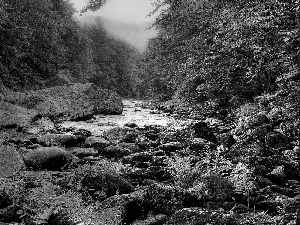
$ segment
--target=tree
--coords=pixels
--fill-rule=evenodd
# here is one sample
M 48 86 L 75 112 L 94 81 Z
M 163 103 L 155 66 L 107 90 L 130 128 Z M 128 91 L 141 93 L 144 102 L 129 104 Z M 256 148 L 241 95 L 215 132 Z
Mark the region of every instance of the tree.
M 291 65 L 296 66 L 295 60 L 288 56 L 287 49 L 292 49 L 287 42 L 293 36 L 293 40 L 297 40 L 296 36 L 299 35 L 299 22 L 294 22 L 299 14 L 299 5 L 296 0 L 289 3 L 282 1 L 273 1 L 269 0 L 262 2 L 257 0 L 247 1 L 218 0 L 206 1 L 161 0 L 156 2 L 157 9 L 164 7 L 160 14 L 157 18 L 155 24 L 160 30 L 160 34 L 156 39 L 156 47 L 149 47 L 152 62 L 160 64 L 155 68 L 153 80 L 160 80 L 165 85 L 175 87 L 174 93 L 194 101 L 216 100 L 220 105 L 227 105 L 232 97 L 237 96 L 250 100 L 262 93 L 275 91 L 278 87 L 276 81 Z M 283 31 L 288 28 L 294 31 Z M 288 23 L 282 23 L 288 18 Z M 299 56 L 299 49 L 295 55 Z

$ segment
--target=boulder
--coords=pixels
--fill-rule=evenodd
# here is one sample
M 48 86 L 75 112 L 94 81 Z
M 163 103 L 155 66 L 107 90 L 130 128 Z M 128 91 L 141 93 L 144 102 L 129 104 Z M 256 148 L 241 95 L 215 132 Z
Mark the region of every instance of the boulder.
M 83 129 L 77 129 L 73 131 L 72 130 L 72 134 L 78 136 L 86 137 L 86 138 L 91 136 L 92 135 L 90 131 Z
M 122 158 L 122 157 L 130 155 L 132 153 L 129 149 L 123 148 L 118 145 L 113 146 L 112 144 L 111 146 L 109 146 L 104 149 L 100 152 L 99 153 L 107 158 Z
M 70 85 L 58 86 L 26 92 L 14 92 L 6 95 L 4 99 L 7 102 L 29 109 L 33 109 L 38 112 L 38 114 L 49 118 L 52 120 L 68 119 L 69 120 L 81 118 L 88 118 L 95 114 L 121 114 L 123 110 L 123 106 L 121 98 L 115 93 L 111 91 L 102 89 L 99 87 L 90 83 L 83 84 L 79 83 Z
M 207 139 L 197 138 L 192 138 L 190 141 L 189 146 L 190 152 L 196 155 L 204 155 L 202 154 L 208 151 L 211 151 L 217 148 L 215 144 L 211 142 L 206 140 Z
M 181 149 L 183 147 L 181 143 L 179 142 L 168 142 L 170 143 L 166 143 L 159 146 L 158 147 L 159 150 L 163 150 L 163 151 L 168 153 L 172 152 L 176 152 L 176 151 Z
M 22 222 L 22 217 L 27 214 L 26 213 L 24 209 L 17 205 L 14 205 L 14 204 L 2 209 L 0 209 L 0 221 L 6 223 L 7 223 Z
M 270 123 L 270 121 L 265 112 L 260 112 L 260 113 L 253 115 L 249 116 L 244 119 L 245 123 L 245 127 L 248 128 L 252 128 L 257 126 L 261 126 L 261 125 Z
M 41 214 L 46 218 L 41 218 L 37 221 L 34 222 L 38 222 L 38 224 L 58 225 L 77 225 L 78 223 L 72 214 L 62 207 L 60 207 L 54 210 L 49 209 L 48 212 L 44 213 L 47 215 Z
M 132 223 L 132 225 L 163 225 L 165 224 L 167 220 L 167 216 L 163 214 L 159 214 L 155 215 L 148 215 L 146 219 L 141 220 L 137 220 Z
M 208 225 L 206 224 L 217 225 L 221 224 L 224 225 L 237 225 L 239 224 L 236 216 L 232 213 L 219 210 L 209 210 L 201 208 L 185 208 L 175 212 L 175 213 L 166 224 L 169 225 Z
M 129 123 L 125 123 L 124 126 L 132 128 L 138 128 L 138 125 L 136 123 L 132 122 L 127 122 Z
M 29 126 L 34 119 L 38 114 L 35 110 L 25 108 L 8 103 L 9 102 L 0 101 L 0 127 L 10 128 L 11 127 L 15 127 L 24 128 Z
M 87 174 L 82 178 L 81 183 L 83 189 L 88 191 L 89 195 L 90 195 L 95 199 L 97 199 L 102 200 L 106 198 L 114 195 L 118 193 L 119 194 L 126 194 L 132 192 L 133 192 L 134 189 L 132 185 L 122 177 L 112 174 L 104 172 L 94 172 L 96 173 L 91 173 Z
M 94 156 L 98 155 L 98 151 L 97 151 L 93 148 L 72 148 L 71 151 L 72 154 L 79 158 L 89 157 L 90 156 Z
M 233 136 L 233 135 L 228 132 L 229 133 L 224 133 L 219 135 L 218 140 L 219 144 L 225 146 L 223 147 L 229 148 L 236 143 L 236 141 Z
M 279 132 L 272 132 L 267 134 L 266 139 L 267 145 L 272 148 L 278 149 L 279 148 L 287 148 L 291 147 L 291 141 L 288 137 L 283 134 Z
M 111 143 L 107 140 L 102 137 L 92 136 L 91 136 L 87 138 L 84 144 L 84 147 L 93 148 L 97 150 L 99 152 L 100 152 L 110 145 Z
M 83 143 L 84 143 L 85 139 L 84 137 L 72 135 L 73 134 L 44 134 L 46 135 L 39 136 L 37 139 L 37 143 L 45 147 L 56 146 L 72 147 L 76 147 Z
M 35 149 L 34 149 L 25 154 L 23 158 L 27 167 L 30 168 L 37 170 L 48 170 L 59 171 L 66 167 L 69 164 L 75 161 L 76 159 L 71 153 L 62 148 L 56 147 L 43 147 Z
M 275 168 L 268 174 L 267 175 L 267 176 L 270 180 L 276 184 L 283 184 L 283 182 L 284 182 L 286 178 L 284 166 L 282 165 L 278 166 L 275 167 L 277 168 Z
M 274 107 L 268 112 L 267 116 L 272 122 L 276 124 L 277 123 L 279 123 L 286 120 L 288 117 L 287 113 L 287 109 L 283 107 Z
M 146 152 L 135 153 L 128 156 L 124 157 L 122 161 L 124 162 L 122 163 L 129 164 L 134 164 L 138 162 L 148 162 L 152 160 L 153 156 L 150 152 L 148 152 L 144 151 Z
M 2 188 L 0 190 L 0 209 L 6 208 L 7 207 L 12 204 L 13 204 L 13 202 L 11 198 L 5 190 L 6 189 Z
M 141 218 L 145 218 L 148 213 L 149 209 L 147 204 L 145 200 L 145 195 L 144 191 L 137 191 L 130 194 L 115 195 L 101 202 L 98 206 L 98 214 L 102 221 L 98 221 L 98 224 L 113 224 L 115 225 L 130 224 L 134 221 Z
M 120 145 L 120 147 L 125 149 L 129 149 L 131 152 L 136 153 L 141 151 L 139 147 L 134 143 L 132 143 L 122 142 L 118 144 L 119 147 Z
M 193 124 L 191 130 L 192 128 L 193 137 L 197 138 L 201 138 L 209 141 L 215 143 L 217 142 L 216 136 L 214 135 L 213 130 L 206 124 L 208 123 L 202 122 L 197 122 Z
M 146 199 L 151 209 L 155 212 L 164 213 L 162 214 L 170 215 L 183 208 L 188 207 L 204 207 L 206 201 L 203 196 L 199 193 L 191 192 L 184 189 L 172 186 L 160 184 L 151 184 L 147 190 L 147 195 Z
M 137 136 L 138 138 L 139 132 L 135 129 L 127 127 L 116 127 L 108 130 L 103 133 L 103 137 L 113 143 L 125 142 L 130 143 L 135 143 Z
M 0 178 L 7 177 L 13 175 L 14 173 L 19 171 L 25 168 L 25 165 L 23 160 L 21 156 L 14 147 L 8 145 L 4 145 L 0 147 Z

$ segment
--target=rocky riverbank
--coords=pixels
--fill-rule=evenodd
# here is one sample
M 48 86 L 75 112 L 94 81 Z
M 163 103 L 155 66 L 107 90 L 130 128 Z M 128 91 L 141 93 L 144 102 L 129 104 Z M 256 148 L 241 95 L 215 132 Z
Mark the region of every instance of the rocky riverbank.
M 300 175 L 299 160 L 300 152 L 297 122 L 288 130 L 288 120 L 283 128 L 284 114 L 280 111 L 259 111 L 249 105 L 239 111 L 231 122 L 214 118 L 207 118 L 203 120 L 171 120 L 164 126 L 156 124 L 146 124 L 142 126 L 138 121 L 114 125 L 97 134 L 81 127 L 62 126 L 44 118 L 37 123 L 42 127 L 36 133 L 9 127 L 5 128 L 6 136 L 2 141 L 0 149 L 2 170 L 0 192 L 0 221 L 5 223 L 44 224 L 140 224 L 148 225 L 171 224 L 286 224 L 296 224 L 298 210 L 300 205 L 299 198 Z M 135 107 L 137 112 L 144 107 Z M 174 112 L 177 118 L 181 112 Z M 159 113 L 156 109 L 152 113 Z

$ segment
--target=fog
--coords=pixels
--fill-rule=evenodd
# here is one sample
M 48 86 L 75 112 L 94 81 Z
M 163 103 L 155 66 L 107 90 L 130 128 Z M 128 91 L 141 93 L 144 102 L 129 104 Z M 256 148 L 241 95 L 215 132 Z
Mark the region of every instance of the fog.
M 146 16 L 154 9 L 151 4 L 151 0 L 107 0 L 106 4 L 96 12 L 88 12 L 83 15 L 89 15 L 100 16 L 119 21 L 133 23 L 131 22 L 138 23 L 143 23 L 147 21 L 153 21 L 155 18 Z M 86 4 L 86 0 L 70 0 L 70 2 L 74 4 L 75 7 L 78 11 L 83 8 Z

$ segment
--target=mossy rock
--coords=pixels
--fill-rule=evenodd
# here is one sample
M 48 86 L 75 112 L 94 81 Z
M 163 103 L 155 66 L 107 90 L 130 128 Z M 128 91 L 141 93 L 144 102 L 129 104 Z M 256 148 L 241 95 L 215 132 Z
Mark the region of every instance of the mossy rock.
M 45 170 L 60 171 L 75 160 L 75 158 L 71 153 L 67 151 L 62 148 L 54 147 L 43 147 L 32 150 L 24 155 L 24 160 L 27 167 L 36 170 Z
M 102 89 L 89 83 L 87 84 L 78 84 L 59 86 L 28 92 L 14 92 L 6 95 L 3 101 L 29 109 L 33 109 L 43 116 L 48 117 L 52 120 L 56 120 L 60 119 L 69 120 L 81 118 L 88 118 L 95 114 L 121 114 L 123 110 L 123 106 L 121 98 L 118 95 L 111 91 Z
M 21 156 L 14 147 L 8 145 L 4 145 L 0 147 L 0 178 L 7 177 L 13 175 L 14 173 L 19 171 L 25 168 L 25 165 L 23 160 Z
M 23 128 L 29 126 L 34 119 L 38 114 L 37 111 L 18 106 L 2 101 L 0 101 L 0 127 L 10 128 L 11 127 L 16 127 Z

